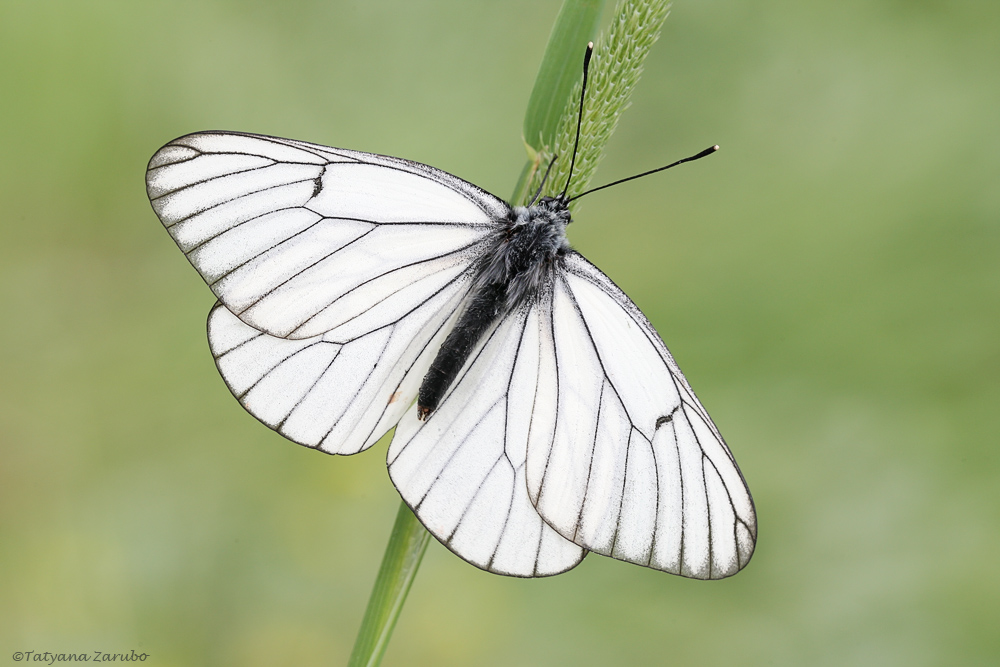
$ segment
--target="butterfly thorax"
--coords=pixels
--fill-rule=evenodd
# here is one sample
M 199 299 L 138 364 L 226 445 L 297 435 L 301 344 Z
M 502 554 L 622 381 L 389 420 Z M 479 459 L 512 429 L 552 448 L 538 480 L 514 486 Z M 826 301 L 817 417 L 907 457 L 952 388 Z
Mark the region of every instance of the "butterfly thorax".
M 513 207 L 508 218 L 492 239 L 479 264 L 473 270 L 470 289 L 454 327 L 444 341 L 422 382 L 418 398 L 418 416 L 424 420 L 436 407 L 479 341 L 500 318 L 538 299 L 550 289 L 554 271 L 569 248 L 564 229 L 571 220 L 565 199 L 545 197 L 530 207 Z
M 562 199 L 545 198 L 539 204 L 528 207 L 517 207 L 512 210 L 513 218 L 493 252 L 487 254 L 488 259 L 477 277 L 477 284 L 501 283 L 507 286 L 505 309 L 508 313 L 540 293 L 557 261 L 570 247 L 565 234 L 566 225 L 571 221 L 569 211 Z

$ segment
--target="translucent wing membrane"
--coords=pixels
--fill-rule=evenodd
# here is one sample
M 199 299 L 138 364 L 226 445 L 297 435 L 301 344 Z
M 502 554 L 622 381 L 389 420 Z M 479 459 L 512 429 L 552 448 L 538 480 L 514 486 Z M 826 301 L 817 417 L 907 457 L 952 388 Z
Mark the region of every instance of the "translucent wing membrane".
M 553 575 L 578 565 L 586 552 L 554 531 L 541 518 L 529 502 L 525 480 L 525 459 L 532 404 L 546 352 L 543 339 L 550 324 L 544 306 L 510 316 L 485 337 L 436 411 L 424 422 L 418 421 L 414 410 L 404 414 L 389 450 L 389 472 L 394 484 L 428 530 L 459 556 L 478 567 L 497 573 L 525 577 Z
M 198 133 L 179 138 L 159 150 L 150 161 L 146 186 L 154 209 L 171 235 L 223 304 L 242 321 L 256 329 L 282 338 L 305 339 L 326 333 L 343 342 L 390 324 L 404 304 L 423 302 L 463 274 L 510 211 L 505 203 L 473 185 L 437 169 L 400 159 L 262 136 L 228 133 Z
M 595 552 L 688 577 L 712 580 L 732 575 L 748 563 L 756 540 L 756 518 L 751 496 L 727 446 L 652 326 L 622 291 L 580 255 L 571 253 L 552 293 L 551 326 L 532 408 L 526 468 L 529 497 L 543 519 L 566 539 Z

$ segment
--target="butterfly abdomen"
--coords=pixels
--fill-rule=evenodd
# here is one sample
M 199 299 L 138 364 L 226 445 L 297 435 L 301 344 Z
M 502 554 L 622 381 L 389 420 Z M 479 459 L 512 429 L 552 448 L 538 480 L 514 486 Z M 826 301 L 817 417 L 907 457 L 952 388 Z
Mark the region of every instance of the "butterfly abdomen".
M 506 289 L 502 283 L 492 283 L 473 290 L 467 298 L 464 308 L 455 326 L 446 338 L 421 384 L 418 396 L 418 417 L 423 420 L 436 408 L 447 389 L 452 383 L 477 342 L 502 313 L 506 297 Z
M 536 206 L 512 209 L 510 222 L 497 235 L 490 249 L 484 253 L 482 262 L 475 270 L 471 288 L 457 322 L 443 343 L 422 382 L 418 393 L 418 417 L 423 420 L 435 409 L 467 360 L 478 342 L 499 318 L 536 299 L 551 285 L 551 275 L 559 259 L 569 248 L 564 229 L 570 218 L 565 203 L 559 199 L 546 199 Z

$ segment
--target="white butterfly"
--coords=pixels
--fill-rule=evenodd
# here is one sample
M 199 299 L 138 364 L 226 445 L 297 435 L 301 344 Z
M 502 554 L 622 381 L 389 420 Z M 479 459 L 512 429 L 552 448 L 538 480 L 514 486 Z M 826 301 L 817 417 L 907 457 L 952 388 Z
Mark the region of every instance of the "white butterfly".
M 207 321 L 211 351 L 230 390 L 251 414 L 292 441 L 333 454 L 354 454 L 371 446 L 394 425 L 397 429 L 387 455 L 391 481 L 428 530 L 462 559 L 491 572 L 526 577 L 552 575 L 575 567 L 589 551 L 689 577 L 711 579 L 731 576 L 747 564 L 754 549 L 757 528 L 752 498 L 729 449 L 649 321 L 612 281 L 566 243 L 564 229 L 570 218 L 565 197 L 547 198 L 530 208 L 514 207 L 475 186 L 438 169 L 402 159 L 250 134 L 207 132 L 184 136 L 162 147 L 149 162 L 146 188 L 156 214 L 218 298 Z

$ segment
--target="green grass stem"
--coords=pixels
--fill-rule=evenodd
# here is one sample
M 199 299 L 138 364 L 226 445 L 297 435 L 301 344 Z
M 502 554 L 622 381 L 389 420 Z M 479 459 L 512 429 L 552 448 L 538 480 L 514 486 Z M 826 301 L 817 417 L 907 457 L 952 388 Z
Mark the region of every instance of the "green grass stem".
M 401 610 L 425 552 L 430 536 L 405 503 L 401 502 L 389 540 L 348 665 L 352 667 L 374 667 L 380 664 Z

